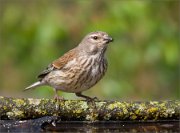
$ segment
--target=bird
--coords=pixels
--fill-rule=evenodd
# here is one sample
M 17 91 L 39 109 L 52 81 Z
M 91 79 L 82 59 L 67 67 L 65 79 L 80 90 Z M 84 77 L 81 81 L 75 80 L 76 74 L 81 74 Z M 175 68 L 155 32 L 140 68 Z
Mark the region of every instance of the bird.
M 55 99 L 60 99 L 63 97 L 58 96 L 58 91 L 62 91 L 70 93 L 74 93 L 78 97 L 85 98 L 86 100 L 90 100 L 94 99 L 90 97 L 82 94 L 82 92 L 87 90 L 94 86 L 105 74 L 107 70 L 108 64 L 105 54 L 106 51 L 108 47 L 108 44 L 113 41 L 113 38 L 106 33 L 107 32 L 100 31 L 96 31 L 90 33 L 86 35 L 76 47 L 70 50 L 63 55 L 59 58 L 55 60 L 50 64 L 49 64 L 47 68 L 39 74 L 37 78 L 38 78 L 37 82 L 34 83 L 24 89 L 25 91 L 31 89 L 36 88 L 40 86 L 49 86 L 53 88 L 55 93 L 54 98 Z

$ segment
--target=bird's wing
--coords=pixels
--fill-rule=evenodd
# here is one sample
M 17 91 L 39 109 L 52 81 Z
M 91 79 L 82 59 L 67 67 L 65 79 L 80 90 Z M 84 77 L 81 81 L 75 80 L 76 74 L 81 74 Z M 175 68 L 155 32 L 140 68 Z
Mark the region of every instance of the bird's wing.
M 38 76 L 38 79 L 41 81 L 46 75 L 52 71 L 58 69 L 56 68 L 51 64 L 49 64 L 47 68 L 41 72 Z
M 75 58 L 76 55 L 74 55 L 78 53 L 77 52 L 75 48 L 69 51 L 59 58 L 54 61 L 49 65 L 48 66 L 47 68 L 38 75 L 38 79 L 41 80 L 48 74 L 52 71 L 59 69 L 57 70 L 59 70 L 63 68 L 68 62 Z
M 60 69 L 70 61 L 74 59 L 78 53 L 77 50 L 78 49 L 73 48 L 75 49 L 73 49 L 69 51 L 59 58 L 57 60 L 53 61 L 52 65 L 56 68 L 59 69 Z

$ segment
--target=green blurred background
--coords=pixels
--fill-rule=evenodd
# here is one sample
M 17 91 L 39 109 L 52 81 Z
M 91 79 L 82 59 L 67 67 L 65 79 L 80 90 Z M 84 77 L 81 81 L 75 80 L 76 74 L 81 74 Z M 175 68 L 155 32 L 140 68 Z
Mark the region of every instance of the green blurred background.
M 49 87 L 42 87 L 26 92 L 22 91 L 25 87 L 36 81 L 36 77 L 49 63 L 77 45 L 86 34 L 93 31 L 101 30 L 106 32 L 114 38 L 114 42 L 110 44 L 106 55 L 108 59 L 109 65 L 108 71 L 105 76 L 98 84 L 88 91 L 83 93 L 90 96 L 96 96 L 102 99 L 144 100 L 175 99 L 179 99 L 179 74 L 178 70 L 179 66 L 179 46 L 178 42 L 179 38 L 179 1 L 177 0 L 128 0 L 39 0 L 0 0 L 0 78 L 0 95 L 4 96 L 46 98 L 51 98 L 54 94 L 53 90 Z M 59 92 L 59 94 L 69 99 L 73 99 L 77 98 L 74 94 Z

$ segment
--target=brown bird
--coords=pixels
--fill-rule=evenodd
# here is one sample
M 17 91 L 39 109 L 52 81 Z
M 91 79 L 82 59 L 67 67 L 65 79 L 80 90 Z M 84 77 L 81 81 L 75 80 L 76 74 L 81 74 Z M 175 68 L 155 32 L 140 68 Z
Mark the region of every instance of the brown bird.
M 71 50 L 66 53 L 58 59 L 54 61 L 43 71 L 38 76 L 39 81 L 36 82 L 24 89 L 27 90 L 40 86 L 47 85 L 53 87 L 55 92 L 55 99 L 57 99 L 58 98 L 57 91 L 61 90 L 62 91 L 76 94 L 76 96 L 82 97 L 88 99 L 86 100 L 90 100 L 93 99 L 89 97 L 82 94 L 82 92 L 90 88 L 96 84 L 104 75 L 107 69 L 107 61 L 105 57 L 105 53 L 108 46 L 108 43 L 112 42 L 113 40 L 106 32 L 99 31 L 95 32 L 92 32 L 85 36 L 78 46 Z

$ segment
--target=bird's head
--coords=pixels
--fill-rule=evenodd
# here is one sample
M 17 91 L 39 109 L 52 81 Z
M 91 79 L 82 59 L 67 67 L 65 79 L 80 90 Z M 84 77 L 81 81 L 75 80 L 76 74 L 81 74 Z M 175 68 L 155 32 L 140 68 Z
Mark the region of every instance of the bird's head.
M 96 54 L 98 52 L 100 52 L 105 51 L 109 43 L 113 41 L 112 37 L 111 37 L 105 32 L 99 31 L 95 31 L 97 32 L 92 32 L 85 36 L 79 45 L 79 47 L 83 47 L 84 50 L 87 50 L 85 51 L 89 53 Z

